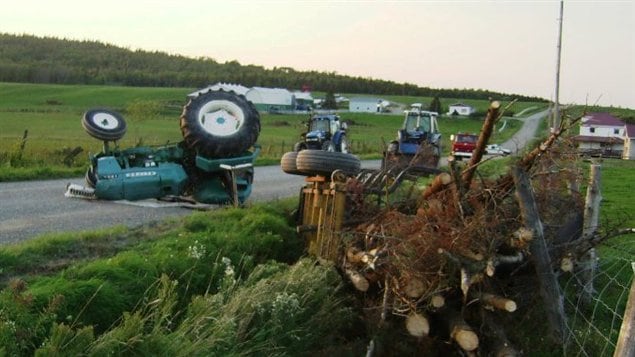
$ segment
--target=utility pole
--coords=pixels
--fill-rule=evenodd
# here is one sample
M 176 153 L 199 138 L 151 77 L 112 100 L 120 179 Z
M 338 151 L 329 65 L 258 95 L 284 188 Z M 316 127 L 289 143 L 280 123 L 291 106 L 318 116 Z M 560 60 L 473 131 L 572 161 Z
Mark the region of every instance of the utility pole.
M 551 131 L 555 132 L 559 131 L 560 125 L 560 115 L 559 96 L 560 74 L 561 56 L 562 34 L 563 12 L 563 6 L 564 0 L 560 0 L 560 9 L 559 26 L 557 46 L 557 56 L 556 75 L 555 94 L 555 98 L 553 118 L 552 126 Z

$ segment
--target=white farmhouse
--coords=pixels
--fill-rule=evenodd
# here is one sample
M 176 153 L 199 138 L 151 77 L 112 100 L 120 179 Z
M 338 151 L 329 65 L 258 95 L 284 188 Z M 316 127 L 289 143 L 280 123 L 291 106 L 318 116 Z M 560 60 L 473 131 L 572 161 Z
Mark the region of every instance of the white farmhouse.
M 449 106 L 448 115 L 453 115 L 468 116 L 471 114 L 476 112 L 476 110 L 474 107 L 461 103 L 456 103 Z
M 608 113 L 589 113 L 581 119 L 579 134 L 573 138 L 578 144 L 578 151 L 583 154 L 612 157 L 622 157 L 625 147 L 626 126 L 624 122 Z
M 349 112 L 366 112 L 371 113 L 376 112 L 380 112 L 382 109 L 381 105 L 383 101 L 381 99 L 369 97 L 357 97 L 349 99 Z

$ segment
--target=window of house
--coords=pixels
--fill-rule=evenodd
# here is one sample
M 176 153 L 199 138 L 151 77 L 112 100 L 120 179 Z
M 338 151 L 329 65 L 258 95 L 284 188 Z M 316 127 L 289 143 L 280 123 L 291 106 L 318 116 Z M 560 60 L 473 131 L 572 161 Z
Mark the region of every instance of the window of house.
M 594 127 L 590 127 L 589 130 L 591 133 L 595 133 L 595 128 Z
M 616 128 L 613 130 L 614 135 L 615 134 L 619 134 L 620 133 L 620 129 Z

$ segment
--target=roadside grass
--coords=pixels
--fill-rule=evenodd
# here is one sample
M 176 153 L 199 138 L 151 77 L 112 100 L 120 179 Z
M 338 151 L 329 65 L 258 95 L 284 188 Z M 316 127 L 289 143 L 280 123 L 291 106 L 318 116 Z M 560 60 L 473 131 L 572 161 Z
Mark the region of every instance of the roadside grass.
M 213 304 L 225 301 L 211 296 L 223 291 L 227 299 L 256 268 L 262 278 L 267 275 L 262 270 L 284 271 L 304 254 L 304 246 L 287 220 L 295 201 L 285 200 L 243 209 L 229 208 L 211 212 L 195 213 L 181 221 L 134 229 L 118 228 L 104 231 L 45 236 L 27 243 L 0 248 L 0 278 L 2 289 L 0 293 L 0 348 L 7 355 L 31 355 L 42 346 L 52 346 L 60 323 L 74 331 L 88 327 L 95 336 L 107 332 L 117 335 L 112 329 L 120 323 L 127 326 L 126 311 L 133 315 L 154 308 L 158 284 L 167 278 L 174 287 L 176 303 L 173 307 L 172 329 L 184 316 L 189 304 L 195 296 L 208 296 Z M 304 303 L 311 292 L 335 289 L 339 282 L 332 282 L 336 275 L 331 268 L 316 268 L 314 263 L 305 263 L 305 268 L 317 278 L 321 269 L 328 269 L 331 283 L 321 286 L 306 286 L 312 279 L 296 272 L 290 275 L 296 280 L 294 289 L 290 289 L 291 282 L 280 283 L 281 289 L 271 286 L 268 295 L 285 292 L 291 297 Z M 306 310 L 297 322 L 314 324 L 316 318 L 323 318 L 333 306 L 319 313 L 322 303 L 341 304 L 343 298 L 327 301 L 322 298 L 308 302 L 312 306 L 297 306 Z M 273 335 L 278 332 L 251 330 L 252 314 L 247 310 L 239 332 L 252 334 L 243 343 L 260 333 Z M 315 326 L 306 325 L 302 331 L 312 338 Z M 270 309 L 281 308 L 271 305 L 275 300 L 260 302 Z M 266 325 L 272 322 L 264 315 L 260 325 Z M 307 345 L 310 340 L 304 339 L 301 345 Z M 269 263 L 269 268 L 257 267 Z M 289 312 L 284 309 L 277 312 L 283 314 Z M 252 305 L 243 308 L 256 308 Z
M 73 177 L 84 175 L 88 154 L 101 152 L 102 143 L 88 136 L 81 126 L 81 114 L 89 108 L 100 107 L 120 111 L 125 115 L 128 125 L 127 135 L 118 143 L 123 148 L 139 145 L 154 146 L 180 142 L 182 138 L 179 127 L 179 116 L 185 103 L 185 94 L 194 90 L 185 88 L 147 88 L 104 86 L 64 85 L 47 85 L 0 83 L 3 100 L 0 104 L 0 124 L 3 129 L 0 133 L 0 181 Z M 397 131 L 402 124 L 403 116 L 371 113 L 341 113 L 342 119 L 350 123 L 349 132 L 352 152 L 364 159 L 379 159 L 385 144 L 396 138 Z M 256 165 L 277 164 L 284 153 L 291 150 L 295 142 L 299 140 L 308 114 L 275 115 L 261 114 L 262 128 L 258 142 L 263 149 Z M 449 153 L 449 135 L 461 131 L 479 133 L 483 118 L 466 118 L 440 117 L 439 122 L 442 135 L 444 154 Z M 504 131 L 495 131 L 492 142 L 502 142 L 514 134 L 523 123 L 519 120 L 505 117 L 496 128 L 504 127 Z M 417 101 L 421 102 L 423 98 L 394 96 L 390 99 L 406 103 Z M 141 101 L 155 104 L 150 106 L 136 105 Z M 487 107 L 487 101 L 480 101 L 479 107 Z M 82 150 L 72 155 L 71 151 L 78 148 Z M 22 141 L 26 129 L 29 134 Z

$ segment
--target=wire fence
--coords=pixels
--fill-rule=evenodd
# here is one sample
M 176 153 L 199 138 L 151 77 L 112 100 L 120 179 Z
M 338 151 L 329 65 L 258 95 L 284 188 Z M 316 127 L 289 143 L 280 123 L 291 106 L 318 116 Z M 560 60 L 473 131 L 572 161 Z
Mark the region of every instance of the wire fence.
M 635 256 L 635 235 L 632 234 L 618 238 L 613 242 L 608 242 L 598 247 L 597 264 L 584 266 L 570 273 L 564 273 L 561 277 L 561 282 L 564 293 L 564 303 L 567 316 L 567 321 L 564 351 L 564 356 L 612 356 L 616 348 L 627 302 L 633 281 Z M 589 273 L 594 275 L 592 286 L 587 284 Z M 591 290 L 590 295 L 584 293 Z

